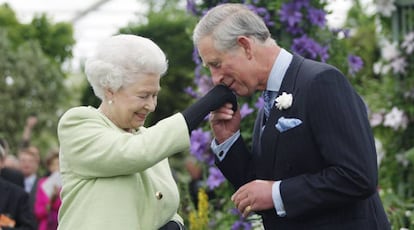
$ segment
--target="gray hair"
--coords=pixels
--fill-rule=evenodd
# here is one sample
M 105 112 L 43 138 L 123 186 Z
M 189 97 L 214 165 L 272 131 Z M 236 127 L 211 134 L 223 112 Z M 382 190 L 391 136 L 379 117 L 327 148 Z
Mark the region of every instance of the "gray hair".
M 263 43 L 270 37 L 270 33 L 263 20 L 255 13 L 242 4 L 228 4 L 219 5 L 207 12 L 205 16 L 199 21 L 194 30 L 193 35 L 193 41 L 195 46 L 197 46 L 200 40 L 204 37 L 212 35 L 212 38 L 215 42 L 215 47 L 219 50 L 230 50 L 237 46 L 237 36 L 250 36 Z
M 116 35 L 106 39 L 97 46 L 96 53 L 86 61 L 85 68 L 85 72 L 88 80 L 93 89 L 96 96 L 102 100 L 105 98 L 105 89 L 109 89 L 115 92 L 127 85 L 136 82 L 142 75 L 153 74 L 160 76 L 164 75 L 168 67 L 168 62 L 164 53 L 154 42 L 149 39 L 139 36 L 122 34 Z

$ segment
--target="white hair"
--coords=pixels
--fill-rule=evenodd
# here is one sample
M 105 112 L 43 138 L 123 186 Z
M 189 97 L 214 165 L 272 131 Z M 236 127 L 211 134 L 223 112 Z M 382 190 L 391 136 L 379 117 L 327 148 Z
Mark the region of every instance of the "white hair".
M 111 89 L 114 93 L 122 87 L 135 82 L 143 75 L 150 74 L 154 74 L 160 76 L 164 75 L 168 67 L 168 62 L 164 53 L 154 42 L 149 39 L 139 36 L 122 34 L 116 35 L 106 39 L 97 46 L 96 53 L 86 61 L 85 68 L 85 72 L 88 80 L 95 94 L 99 99 L 104 100 L 105 94 L 105 89 Z

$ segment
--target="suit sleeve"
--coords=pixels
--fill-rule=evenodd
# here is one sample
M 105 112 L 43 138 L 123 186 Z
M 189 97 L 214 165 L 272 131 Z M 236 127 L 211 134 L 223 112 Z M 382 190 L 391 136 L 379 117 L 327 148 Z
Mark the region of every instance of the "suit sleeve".
M 230 149 L 225 158 L 221 162 L 217 157 L 215 162 L 217 166 L 221 171 L 228 181 L 237 189 L 246 183 L 250 181 L 252 177 L 251 172 L 251 166 L 252 168 L 251 159 L 251 155 L 248 149 L 241 136 L 240 136 L 233 145 Z
M 342 74 L 335 69 L 323 71 L 310 82 L 307 95 L 308 99 L 306 111 L 309 117 L 310 128 L 315 142 L 324 162 L 324 168 L 320 171 L 313 174 L 304 174 L 283 180 L 281 184 L 281 193 L 288 217 L 294 217 L 311 212 L 317 208 L 339 208 L 349 202 L 365 199 L 376 192 L 377 178 L 376 151 L 373 138 L 367 117 L 365 105 L 362 100 Z M 306 155 L 306 150 L 302 153 Z
M 28 194 L 23 191 L 25 190 L 21 190 L 18 194 L 18 207 L 16 219 L 16 224 L 15 228 L 11 228 L 11 229 L 16 230 L 35 230 L 36 228 L 36 224 L 34 216 L 29 206 L 29 198 Z M 2 229 L 6 230 L 9 228 L 4 228 Z

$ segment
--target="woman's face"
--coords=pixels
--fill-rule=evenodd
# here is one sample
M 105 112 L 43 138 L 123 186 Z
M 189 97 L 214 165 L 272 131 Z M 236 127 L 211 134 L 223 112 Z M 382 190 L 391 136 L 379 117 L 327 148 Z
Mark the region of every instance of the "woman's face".
M 56 157 L 52 159 L 48 168 L 51 173 L 59 171 L 59 159 L 60 158 Z
M 136 129 L 144 124 L 147 115 L 155 110 L 157 103 L 157 96 L 160 89 L 160 76 L 153 74 L 146 74 L 139 76 L 137 81 L 122 88 L 108 97 L 108 100 L 112 100 L 112 104 L 107 104 L 108 109 L 106 115 L 119 127 L 127 131 L 131 131 L 131 129 Z

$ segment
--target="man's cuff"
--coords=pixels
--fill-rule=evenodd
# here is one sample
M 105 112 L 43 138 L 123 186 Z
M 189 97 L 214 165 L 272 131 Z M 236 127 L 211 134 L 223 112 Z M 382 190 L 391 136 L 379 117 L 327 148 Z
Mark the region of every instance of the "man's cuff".
M 272 197 L 276 212 L 278 216 L 282 217 L 286 216 L 286 213 L 283 202 L 280 192 L 280 187 L 281 181 L 276 181 L 272 186 Z
M 210 147 L 213 152 L 221 162 L 225 157 L 227 153 L 230 149 L 231 147 L 236 141 L 240 136 L 240 131 L 238 130 L 237 132 L 232 135 L 232 136 L 222 143 L 218 145 L 215 139 L 212 140 Z

